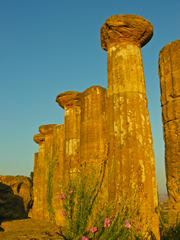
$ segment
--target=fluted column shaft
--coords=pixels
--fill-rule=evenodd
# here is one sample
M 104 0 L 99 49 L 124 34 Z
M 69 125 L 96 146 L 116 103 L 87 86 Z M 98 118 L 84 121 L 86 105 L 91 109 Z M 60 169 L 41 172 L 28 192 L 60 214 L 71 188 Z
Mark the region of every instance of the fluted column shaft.
M 138 181 L 139 187 L 143 190 L 145 194 L 149 191 L 151 192 L 149 196 L 153 202 L 157 205 L 157 189 L 155 177 L 154 156 L 152 144 L 152 138 L 147 105 L 146 93 L 142 61 L 140 48 L 136 45 L 129 43 L 113 43 L 107 52 L 108 89 L 108 97 L 109 103 L 108 110 L 110 145 L 110 159 L 114 161 L 114 167 L 115 171 L 114 181 L 117 182 L 113 184 L 115 189 L 110 188 L 112 192 L 120 192 L 129 189 L 130 181 Z M 138 177 L 138 171 L 142 173 Z M 119 175 L 119 180 L 115 177 Z M 153 196 L 153 192 L 155 192 L 155 196 Z
M 48 200 L 48 195 L 47 190 L 51 188 L 52 188 L 53 174 L 54 161 L 56 160 L 56 157 L 53 152 L 53 130 L 54 126 L 57 126 L 54 124 L 51 124 L 47 125 L 43 125 L 39 127 L 39 132 L 44 135 L 45 139 L 45 146 L 44 144 L 45 151 L 43 167 L 44 171 L 44 179 L 42 187 L 43 187 L 43 219 L 49 221 L 47 220 L 52 220 L 52 216 L 49 215 L 51 214 L 50 212 L 49 205 L 52 199 Z M 52 175 L 50 178 L 51 172 L 52 170 Z
M 45 149 L 45 138 L 43 134 L 39 133 L 34 136 L 34 141 L 39 144 L 39 152 L 35 154 L 34 161 L 34 167 L 33 186 L 33 191 L 34 201 L 33 205 L 32 214 L 33 218 L 41 220 L 42 218 L 43 220 L 43 210 L 44 212 L 43 203 L 43 196 L 44 188 L 43 190 L 44 182 L 44 174 L 45 176 L 44 167 Z
M 67 173 L 72 173 L 77 171 L 79 169 L 80 153 L 80 122 L 81 114 L 80 97 L 81 93 L 78 92 L 68 91 L 57 96 L 56 100 L 61 107 L 64 108 L 65 112 L 64 117 L 64 136 L 65 140 L 64 155 L 64 173 L 67 178 Z
M 108 148 L 107 129 L 107 122 L 106 107 L 107 93 L 106 89 L 99 86 L 94 86 L 87 89 L 82 93 L 81 98 L 81 164 L 86 162 L 90 162 L 96 167 L 101 166 L 107 159 Z
M 73 101 L 71 107 L 67 106 L 66 108 L 65 106 L 65 115 L 64 119 L 65 129 L 65 151 L 66 161 L 65 165 L 66 165 L 65 169 L 69 169 L 71 173 L 72 172 L 77 170 L 79 165 L 79 161 L 80 155 L 79 157 L 80 151 L 79 153 L 80 143 L 80 116 L 81 110 L 80 106 L 77 101 Z
M 180 213 L 180 97 L 179 99 L 180 93 L 180 39 L 166 45 L 160 52 L 159 57 L 159 72 L 161 92 L 162 119 L 163 125 L 163 133 L 165 144 L 165 162 L 166 176 L 168 196 L 168 200 L 170 211 L 174 210 L 174 214 Z
M 32 211 L 32 216 L 33 218 L 37 218 L 38 200 L 38 196 L 39 192 L 37 186 L 38 186 L 37 182 L 38 184 L 38 174 L 37 174 L 39 166 L 38 165 L 38 154 L 40 153 L 36 152 L 34 155 L 34 165 L 33 174 L 34 172 L 33 177 L 33 199 L 34 199 Z
M 40 133 L 34 136 L 34 141 L 39 144 L 39 152 L 35 154 L 34 163 L 34 169 L 33 192 L 34 196 L 33 213 L 33 218 L 44 220 L 55 220 L 56 224 L 62 225 L 64 219 L 62 215 L 62 201 L 60 201 L 59 197 L 62 192 L 62 179 L 64 160 L 64 125 L 48 124 L 50 125 L 43 125 L 39 127 Z
M 63 177 L 64 157 L 64 125 L 56 125 L 53 129 L 53 152 L 56 156 L 56 161 L 54 162 L 53 175 L 53 180 L 52 185 L 53 191 L 52 200 L 52 204 L 55 215 L 55 220 L 56 224 L 62 226 L 64 223 L 64 217 L 62 214 L 62 210 L 63 210 L 62 206 L 62 202 L 59 198 L 59 196 L 63 193 L 62 188 Z
M 158 217 L 155 212 L 155 208 L 158 204 L 157 187 L 155 172 L 154 152 L 153 151 L 151 130 L 147 105 L 146 93 L 141 52 L 141 48 L 151 39 L 153 30 L 152 25 L 146 20 L 138 16 L 132 15 L 115 15 L 106 20 L 101 29 L 101 45 L 103 49 L 107 51 L 108 92 L 108 126 L 110 149 L 108 162 L 110 170 L 113 166 L 114 173 L 113 178 L 111 178 L 109 190 L 110 198 L 117 196 L 120 203 L 123 198 L 129 196 L 135 204 L 134 209 L 139 209 L 139 219 L 144 226 L 148 223 L 158 239 L 159 239 Z

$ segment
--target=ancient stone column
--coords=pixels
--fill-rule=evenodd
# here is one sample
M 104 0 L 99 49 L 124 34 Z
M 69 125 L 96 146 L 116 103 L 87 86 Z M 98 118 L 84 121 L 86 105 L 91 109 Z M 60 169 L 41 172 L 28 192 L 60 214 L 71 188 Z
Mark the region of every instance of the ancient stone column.
M 118 195 L 121 202 L 123 196 L 128 196 L 128 198 L 136 199 L 135 203 L 138 203 L 137 209 L 139 209 L 139 220 L 144 224 L 148 221 L 151 228 L 159 240 L 159 235 L 158 218 L 154 208 L 158 205 L 157 188 L 155 172 L 154 154 L 153 150 L 151 130 L 147 105 L 146 92 L 142 62 L 141 49 L 151 38 L 153 34 L 153 28 L 150 22 L 139 16 L 131 15 L 115 15 L 106 20 L 101 29 L 101 48 L 107 51 L 108 92 L 108 125 L 110 149 L 108 162 L 110 169 L 113 165 L 114 173 L 114 178 L 111 179 L 109 191 L 111 198 Z
M 33 218 L 37 218 L 38 200 L 37 202 L 38 194 L 38 177 L 37 173 L 38 167 L 38 153 L 37 151 L 34 155 L 34 168 L 33 172 L 36 174 L 33 174 L 33 181 L 34 185 L 33 190 L 33 199 L 34 197 L 33 201 L 32 216 Z
M 176 214 L 180 212 L 180 97 L 179 99 L 180 93 L 180 39 L 166 45 L 160 52 L 159 57 L 159 72 L 161 92 L 162 119 L 163 125 L 163 132 L 165 144 L 165 160 L 166 176 L 168 196 L 169 197 L 168 201 L 171 214 Z
M 81 135 L 81 165 L 86 162 L 91 163 L 94 168 L 102 167 L 105 161 L 107 162 L 108 147 L 107 130 L 106 102 L 107 98 L 107 92 L 105 88 L 98 86 L 92 86 L 84 91 L 81 96 L 81 131 L 80 129 Z
M 65 111 L 64 122 L 64 131 L 65 135 L 64 136 L 65 140 L 64 157 L 64 173 L 66 177 L 68 173 L 72 173 L 77 171 L 79 167 L 80 153 L 80 119 L 81 115 L 80 98 L 81 93 L 79 92 L 72 91 L 68 91 L 57 96 L 56 101 Z
M 54 211 L 53 208 L 52 204 L 53 180 L 53 172 L 56 159 L 57 161 L 57 157 L 56 153 L 53 152 L 53 131 L 56 124 L 51 124 L 47 125 L 43 125 L 39 127 L 39 132 L 45 136 L 45 146 L 44 144 L 45 149 L 44 162 L 43 166 L 44 172 L 44 180 L 42 188 L 43 188 L 43 210 L 44 208 L 43 215 L 43 219 L 45 220 L 49 220 L 54 221 L 55 219 Z
M 43 219 L 43 210 L 44 212 L 43 203 L 43 194 L 44 188 L 43 190 L 44 182 L 44 167 L 45 149 L 45 137 L 43 134 L 39 133 L 39 134 L 34 135 L 33 139 L 38 145 L 39 143 L 39 152 L 37 153 L 35 153 L 34 160 L 34 167 L 33 186 L 33 192 L 34 200 L 32 212 L 32 217 L 39 220 Z
M 64 125 L 58 125 L 52 124 L 48 125 L 43 125 L 38 128 L 41 133 L 34 135 L 34 141 L 39 144 L 39 152 L 35 154 L 34 163 L 34 175 L 33 186 L 34 196 L 33 213 L 33 218 L 44 220 L 48 220 L 55 221 L 57 225 L 62 225 L 64 220 L 62 213 L 62 201 L 60 201 L 59 197 L 62 192 L 62 179 L 64 156 Z
M 62 214 L 62 209 L 63 211 L 62 204 L 62 199 L 61 201 L 59 197 L 63 192 L 62 187 L 63 175 L 64 155 L 64 125 L 62 124 L 60 125 L 58 125 L 54 126 L 53 131 L 53 152 L 56 156 L 57 157 L 55 162 L 54 163 L 53 173 L 52 190 L 53 188 L 52 197 L 52 205 L 54 212 L 55 216 L 55 220 L 56 224 L 62 226 L 64 223 L 64 217 Z

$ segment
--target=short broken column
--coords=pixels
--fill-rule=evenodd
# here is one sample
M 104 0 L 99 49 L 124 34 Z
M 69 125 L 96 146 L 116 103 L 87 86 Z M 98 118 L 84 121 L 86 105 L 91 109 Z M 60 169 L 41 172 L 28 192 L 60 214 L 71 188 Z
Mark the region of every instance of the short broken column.
M 114 172 L 114 176 L 111 180 L 109 189 L 110 197 L 118 196 L 120 201 L 126 194 L 132 198 L 136 198 L 139 204 L 139 219 L 144 223 L 149 220 L 150 227 L 159 240 L 158 216 L 155 212 L 155 208 L 158 204 L 157 189 L 155 170 L 154 154 L 153 150 L 151 130 L 147 105 L 146 92 L 141 52 L 141 48 L 150 40 L 153 34 L 153 28 L 150 22 L 139 16 L 133 15 L 115 15 L 106 20 L 101 29 L 101 48 L 107 51 L 108 92 L 108 125 L 110 149 L 108 162 L 110 169 L 113 165 Z
M 105 88 L 98 86 L 92 86 L 84 91 L 81 96 L 81 153 L 81 166 L 85 163 L 90 163 L 95 168 L 101 168 L 107 160 L 108 148 L 107 122 L 106 109 L 107 91 Z
M 37 153 L 35 153 L 34 160 L 34 166 L 33 185 L 33 193 L 34 199 L 32 211 L 32 217 L 36 219 L 42 220 L 43 218 L 43 210 L 44 212 L 43 203 L 43 198 L 44 174 L 44 167 L 45 149 L 45 137 L 43 134 L 39 133 L 39 134 L 34 135 L 33 139 L 39 146 L 39 152 Z
M 72 91 L 68 91 L 66 92 L 58 95 L 56 99 L 56 102 L 65 110 L 64 123 L 65 140 L 64 157 L 64 175 L 75 172 L 79 169 L 80 153 L 80 122 L 81 114 L 80 99 L 81 93 L 79 92 Z
M 171 216 L 180 213 L 180 97 L 179 99 L 180 93 L 180 39 L 166 45 L 160 52 L 159 57 L 159 72 L 161 92 L 162 119 L 163 125 L 163 132 L 165 144 L 165 162 L 166 176 L 168 196 L 169 211 Z

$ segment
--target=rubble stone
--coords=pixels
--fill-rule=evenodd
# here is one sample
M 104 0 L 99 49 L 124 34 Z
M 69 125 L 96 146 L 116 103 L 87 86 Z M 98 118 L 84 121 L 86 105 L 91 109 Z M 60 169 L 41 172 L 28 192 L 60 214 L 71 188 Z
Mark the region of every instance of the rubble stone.
M 21 176 L 0 176 L 0 221 L 18 219 L 27 218 L 30 210 L 32 207 L 33 202 L 32 189 L 32 179 L 27 177 Z

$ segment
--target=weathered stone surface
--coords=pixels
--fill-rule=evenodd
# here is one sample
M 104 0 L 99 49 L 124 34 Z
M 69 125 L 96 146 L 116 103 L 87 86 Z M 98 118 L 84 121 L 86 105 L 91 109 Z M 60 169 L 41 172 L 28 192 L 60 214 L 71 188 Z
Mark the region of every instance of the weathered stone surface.
M 121 42 L 131 42 L 135 45 L 141 46 L 142 47 L 149 42 L 153 35 L 153 27 L 150 22 L 140 16 L 129 14 L 131 15 L 115 15 L 108 18 L 103 25 L 101 29 L 101 48 L 107 51 L 109 47 L 112 43 Z
M 42 141 L 36 141 L 39 145 L 39 152 L 37 157 L 35 154 L 35 161 L 36 163 L 34 167 L 34 203 L 32 216 L 37 219 L 52 220 L 53 216 L 53 212 L 50 213 L 49 208 L 51 204 L 50 200 L 48 200 L 48 198 L 47 194 L 48 188 L 51 188 L 51 184 L 53 183 L 48 182 L 53 180 L 48 178 L 50 178 L 50 173 L 52 176 L 53 172 L 53 162 L 56 161 L 56 153 L 53 152 L 53 131 L 56 124 L 50 124 L 48 125 L 43 125 L 39 127 L 40 134 L 36 134 L 34 137 L 35 141 L 36 140 L 40 138 Z M 43 136 L 41 135 L 44 135 L 44 140 L 43 140 Z M 48 172 L 52 170 L 52 173 Z
M 33 186 L 33 190 L 34 200 L 32 212 L 32 217 L 36 219 L 43 219 L 44 205 L 43 206 L 44 197 L 43 193 L 44 191 L 45 171 L 44 167 L 45 151 L 45 137 L 44 135 L 40 133 L 41 134 L 36 134 L 33 139 L 35 140 L 35 142 L 39 144 L 39 152 L 37 153 L 35 153 L 34 160 L 34 167 Z M 38 141 L 37 141 L 39 138 L 44 140 Z
M 109 146 L 108 142 L 107 123 L 107 111 L 106 107 L 107 99 L 107 91 L 105 88 L 98 86 L 92 86 L 84 91 L 81 96 L 81 124 L 80 135 L 81 133 L 80 140 L 80 161 L 82 167 L 88 166 L 87 170 L 90 175 L 95 171 L 98 177 L 101 178 L 99 175 L 100 172 L 104 174 L 104 183 L 102 184 L 107 184 L 108 172 L 107 163 Z M 104 192 L 104 197 L 108 197 L 108 189 L 106 188 Z
M 45 137 L 43 134 L 39 133 L 39 134 L 34 135 L 33 139 L 35 143 L 36 142 L 38 144 L 42 143 L 43 141 L 44 143 Z
M 73 101 L 79 100 L 79 98 L 81 94 L 80 92 L 72 91 L 68 91 L 60 94 L 56 97 L 56 101 L 59 105 L 60 106 L 64 109 L 66 107 L 67 107 L 73 103 Z
M 39 169 L 39 165 L 38 156 L 39 153 L 35 153 L 34 156 L 34 166 L 33 183 L 33 196 L 34 198 L 32 212 L 32 217 L 33 217 L 37 218 L 39 214 L 38 211 L 39 213 L 39 202 L 40 198 L 39 193 L 40 188 L 39 181 L 39 171 L 43 171 Z M 37 143 L 36 140 L 35 142 Z
M 80 129 L 81 113 L 80 98 L 81 94 L 80 92 L 68 91 L 57 96 L 56 101 L 65 111 L 64 121 L 65 131 L 64 129 L 65 133 L 64 164 L 64 172 L 65 174 L 71 172 L 71 173 L 76 172 L 79 167 L 80 151 Z
M 39 143 L 39 152 L 35 154 L 34 161 L 34 202 L 32 214 L 33 218 L 41 220 L 50 220 L 56 222 L 56 224 L 61 225 L 63 224 L 62 209 L 61 203 L 59 196 L 62 190 L 62 174 L 64 167 L 64 125 L 59 125 L 52 124 L 48 125 L 43 125 L 39 127 L 40 134 L 36 134 L 34 137 L 35 142 Z
M 62 214 L 62 202 L 59 197 L 62 193 L 63 170 L 64 168 L 64 125 L 57 125 L 54 127 L 53 136 L 53 152 L 56 153 L 56 159 L 53 166 L 52 186 L 52 205 L 55 216 L 55 221 L 57 225 L 61 225 L 61 227 L 64 223 L 64 217 Z
M 8 220 L 17 219 L 27 218 L 29 212 L 32 207 L 33 200 L 32 191 L 32 181 L 30 178 L 21 176 L 16 176 L 18 177 L 12 176 L 0 176 L 0 221 Z
M 107 123 L 106 108 L 107 92 L 105 88 L 98 86 L 92 86 L 84 91 L 81 96 L 81 131 L 80 129 L 81 135 L 81 164 L 86 162 L 90 162 L 96 167 L 100 166 L 107 160 L 108 146 Z
M 50 124 L 46 125 L 41 125 L 39 128 L 39 132 L 44 135 L 49 135 L 53 133 L 54 126 L 58 125 L 56 124 Z
M 54 221 L 54 214 L 51 204 L 52 206 L 52 200 L 51 196 L 52 192 L 52 187 L 53 175 L 54 165 L 57 160 L 57 156 L 55 152 L 53 150 L 53 143 L 54 145 L 53 139 L 54 127 L 57 125 L 47 125 L 48 129 L 49 130 L 44 132 L 45 136 L 45 149 L 44 168 L 44 188 L 43 186 L 44 193 L 43 191 L 44 214 L 43 219 L 48 220 L 46 221 L 50 220 Z M 42 134 L 41 130 L 41 127 L 39 127 L 39 130 Z
M 147 105 L 146 93 L 141 52 L 140 47 L 144 46 L 151 38 L 153 33 L 153 27 L 148 21 L 138 16 L 130 15 L 118 15 L 108 18 L 102 27 L 101 32 L 101 45 L 103 49 L 107 51 L 108 92 L 108 107 L 107 105 L 109 142 L 110 145 L 108 163 L 110 170 L 113 165 L 114 171 L 114 177 L 111 178 L 109 190 L 110 198 L 118 195 L 120 202 L 122 197 L 128 194 L 138 203 L 139 215 L 143 225 L 148 221 L 152 230 L 159 240 L 158 216 L 155 212 L 155 208 L 158 204 L 157 187 L 155 172 L 154 154 L 153 150 L 151 130 Z
M 43 221 L 38 220 L 29 218 L 30 219 L 17 220 L 6 222 L 1 223 L 0 227 L 1 227 L 3 231 L 1 232 L 0 230 L 0 239 L 7 240 L 18 240 L 23 239 L 30 240 L 34 239 L 39 240 L 43 240 L 52 239 L 52 240 L 63 239 L 59 236 L 58 231 L 58 227 L 49 222 Z
M 179 99 L 180 93 L 180 39 L 166 45 L 160 52 L 159 57 L 159 72 L 161 92 L 162 119 L 163 125 L 163 133 L 165 144 L 165 160 L 166 174 L 169 208 L 173 210 L 175 215 L 180 212 L 180 97 Z

